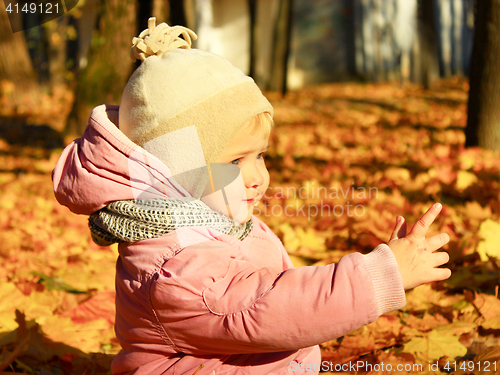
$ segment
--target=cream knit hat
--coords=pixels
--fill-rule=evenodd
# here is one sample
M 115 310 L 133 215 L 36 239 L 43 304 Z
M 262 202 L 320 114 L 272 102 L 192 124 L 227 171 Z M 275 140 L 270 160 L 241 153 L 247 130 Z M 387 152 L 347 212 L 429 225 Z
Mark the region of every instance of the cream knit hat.
M 196 34 L 189 29 L 179 26 L 171 27 L 164 23 L 156 26 L 156 18 L 150 18 L 146 29 L 137 38 L 133 38 L 131 54 L 132 58 L 143 60 L 141 64 L 132 75 L 123 92 L 119 112 L 119 129 L 134 142 L 160 159 L 170 170 L 175 180 L 195 198 L 200 198 L 209 179 L 207 166 L 214 162 L 237 132 L 250 120 L 259 113 L 266 112 L 273 114 L 273 108 L 253 80 L 220 56 L 191 48 L 191 39 L 196 39 Z

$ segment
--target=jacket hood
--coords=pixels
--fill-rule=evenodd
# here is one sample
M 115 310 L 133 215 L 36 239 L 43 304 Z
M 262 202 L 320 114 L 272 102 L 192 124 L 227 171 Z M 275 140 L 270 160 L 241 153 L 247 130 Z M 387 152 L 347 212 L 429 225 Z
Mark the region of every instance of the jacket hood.
M 167 166 L 154 156 L 127 138 L 118 128 L 119 107 L 112 105 L 100 105 L 93 110 L 86 128 L 82 137 L 75 140 L 64 149 L 52 174 L 53 186 L 56 198 L 60 204 L 67 206 L 73 213 L 88 215 L 104 207 L 111 202 L 119 200 L 159 198 L 161 199 L 190 197 L 189 193 L 174 180 Z

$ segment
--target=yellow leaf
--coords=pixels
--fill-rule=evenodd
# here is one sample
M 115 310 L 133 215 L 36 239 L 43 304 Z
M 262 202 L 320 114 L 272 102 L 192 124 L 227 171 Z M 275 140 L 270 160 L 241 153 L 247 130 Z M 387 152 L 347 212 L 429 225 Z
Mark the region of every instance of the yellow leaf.
M 297 229 L 297 234 L 299 238 L 301 243 L 301 247 L 304 247 L 312 251 L 323 252 L 326 250 L 325 243 L 325 238 L 314 230 L 310 228 L 304 231 L 301 227 Z
M 479 230 L 479 235 L 483 240 L 479 242 L 477 250 L 480 256 L 482 261 L 488 261 L 488 256 L 494 257 L 500 260 L 500 223 L 487 218 L 486 220 L 481 223 Z
M 76 324 L 68 317 L 63 317 L 54 315 L 46 318 L 41 326 L 43 331 L 48 338 L 55 342 L 59 342 L 79 349 L 85 352 L 99 352 L 102 344 L 109 343 L 114 335 L 112 326 L 104 319 L 99 319 L 83 324 Z
M 445 293 L 444 291 L 437 291 L 433 289 L 429 284 L 425 284 L 410 291 L 406 294 L 407 303 L 404 309 L 406 311 L 413 311 L 411 310 L 421 311 L 430 309 L 434 305 L 440 305 Z
M 436 327 L 444 325 L 449 324 L 449 321 L 440 314 L 435 314 L 433 315 L 425 311 L 423 317 L 418 317 L 415 315 L 411 314 L 407 317 L 402 318 L 405 323 L 405 328 L 409 327 L 414 328 L 421 332 L 425 331 L 429 331 Z M 420 337 L 421 333 L 418 333 L 416 335 Z
M 470 172 L 459 170 L 457 176 L 456 185 L 456 189 L 461 192 L 463 191 L 478 181 L 478 179 L 476 175 Z
M 306 230 L 300 227 L 292 228 L 287 222 L 279 227 L 283 234 L 283 242 L 285 247 L 289 253 L 314 259 L 322 259 L 327 255 L 323 253 L 326 251 L 325 241 L 325 236 L 310 228 Z
M 467 170 L 471 168 L 475 165 L 477 159 L 476 155 L 474 155 L 470 153 L 462 153 L 458 158 L 458 159 L 460 163 L 460 169 Z
M 449 324 L 438 326 L 433 330 L 439 333 L 451 335 L 461 335 L 465 333 L 470 333 L 473 329 L 477 327 L 477 324 L 469 322 L 456 321 L 454 322 Z
M 300 241 L 298 237 L 296 236 L 293 229 L 290 224 L 286 223 L 282 224 L 279 228 L 283 234 L 283 242 L 284 246 L 288 252 L 292 254 L 298 249 L 300 245 Z
M 459 342 L 459 336 L 444 333 L 439 330 L 433 330 L 425 337 L 415 337 L 405 344 L 403 351 L 417 355 L 421 354 L 430 360 L 437 360 L 444 356 L 451 357 L 457 357 L 464 356 L 467 352 L 467 348 Z
M 488 320 L 481 324 L 482 327 L 486 329 L 500 329 L 500 316 L 495 317 L 495 318 Z
M 27 298 L 13 283 L 0 283 L 0 332 L 4 332 L 14 330 L 18 325 L 15 320 L 15 308 L 22 309 L 26 307 L 27 303 L 26 302 Z
M 403 187 L 404 191 L 418 191 L 423 189 L 427 183 L 431 180 L 431 176 L 427 173 L 423 172 L 415 176 L 416 177 L 412 179 L 408 181 L 407 181 Z
M 492 214 L 491 209 L 489 206 L 484 207 L 480 205 L 477 201 L 470 201 L 472 202 L 467 202 L 465 205 L 464 211 L 465 217 L 479 220 L 481 221 L 489 217 L 491 217 Z
M 500 300 L 495 296 L 482 293 L 475 294 L 473 304 L 478 309 L 480 313 L 484 318 L 486 322 L 493 320 L 499 316 L 500 306 Z
M 62 292 L 58 291 L 52 291 L 46 290 L 43 292 L 34 292 L 29 295 L 26 300 L 27 305 L 24 310 L 27 319 L 36 319 L 38 322 L 42 317 L 52 316 L 53 313 L 62 300 Z
M 397 186 L 406 184 L 404 183 L 410 180 L 411 176 L 409 170 L 405 168 L 395 167 L 390 167 L 385 170 L 384 175 L 389 179 L 393 181 Z
M 309 264 L 303 257 L 295 256 L 297 255 L 290 254 L 289 256 L 294 266 L 298 268 L 299 267 L 308 266 Z

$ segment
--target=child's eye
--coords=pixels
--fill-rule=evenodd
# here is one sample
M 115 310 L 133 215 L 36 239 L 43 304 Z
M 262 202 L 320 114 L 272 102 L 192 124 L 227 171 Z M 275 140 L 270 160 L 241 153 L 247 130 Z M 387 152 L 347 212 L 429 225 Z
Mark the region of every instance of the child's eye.
M 236 165 L 239 165 L 242 158 L 237 159 L 233 160 L 229 163 Z M 265 152 L 262 152 L 258 154 L 257 159 L 264 159 L 264 158 L 266 154 Z

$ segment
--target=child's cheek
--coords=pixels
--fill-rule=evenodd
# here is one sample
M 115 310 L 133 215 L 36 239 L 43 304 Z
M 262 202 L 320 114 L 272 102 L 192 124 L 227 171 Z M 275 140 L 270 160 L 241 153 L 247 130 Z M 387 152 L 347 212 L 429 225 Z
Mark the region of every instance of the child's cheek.
M 246 193 L 243 179 L 241 173 L 240 173 L 236 179 L 228 185 L 224 189 L 226 197 L 230 212 L 230 217 L 238 223 L 240 223 L 244 221 L 248 215 L 248 205 L 246 201 Z
M 245 221 L 248 215 L 249 209 L 247 202 L 245 201 L 246 197 L 245 187 L 241 173 L 239 173 L 239 168 L 236 167 L 239 174 L 232 181 L 228 182 L 227 175 L 222 180 L 217 180 L 213 174 L 212 174 L 215 192 L 204 195 L 201 200 L 213 209 L 233 219 L 238 223 L 241 223 Z
M 270 184 L 270 177 L 269 172 L 266 166 L 264 164 L 264 169 L 262 173 L 263 173 L 265 180 L 264 184 L 263 182 L 262 190 L 264 193 L 265 194 Z

